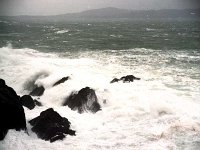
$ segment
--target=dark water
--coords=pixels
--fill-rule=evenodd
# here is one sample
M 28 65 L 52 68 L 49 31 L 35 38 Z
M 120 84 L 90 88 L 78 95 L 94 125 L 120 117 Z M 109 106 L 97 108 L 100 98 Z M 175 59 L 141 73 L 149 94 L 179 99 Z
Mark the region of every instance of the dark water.
M 88 50 L 106 50 L 110 49 L 115 50 L 131 49 L 136 48 L 142 48 L 168 50 L 177 50 L 200 49 L 200 22 L 196 21 L 170 21 L 145 21 L 123 22 L 105 22 L 87 23 L 83 22 L 75 23 L 41 23 L 43 22 L 25 23 L 16 21 L 8 20 L 10 21 L 5 21 L 1 19 L 0 26 L 0 47 L 6 46 L 7 42 L 12 44 L 14 48 L 26 48 L 26 47 L 47 52 L 63 52 L 67 51 Z
M 7 84 L 13 87 L 18 93 L 27 94 L 23 84 L 30 81 L 39 73 L 48 74 L 48 77 L 38 78 L 36 84 L 41 84 L 46 88 L 45 93 L 39 100 L 45 104 L 43 108 L 36 108 L 32 111 L 26 110 L 26 117 L 30 120 L 33 116 L 37 116 L 47 106 L 55 107 L 58 112 L 69 118 L 72 123 L 73 127 L 77 132 L 77 137 L 68 137 L 59 143 L 59 149 L 83 149 L 84 145 L 86 149 L 176 149 L 180 150 L 185 149 L 198 150 L 200 141 L 200 72 L 200 22 L 184 21 L 180 22 L 176 21 L 171 22 L 167 21 L 163 22 L 153 21 L 124 22 L 68 23 L 49 23 L 35 22 L 30 23 L 20 22 L 12 20 L 6 21 L 0 20 L 0 77 L 6 80 Z M 103 110 L 96 114 L 79 115 L 67 108 L 61 107 L 62 100 L 75 90 L 77 91 L 86 86 L 94 88 L 97 94 L 100 103 Z M 7 140 L 0 142 L 0 149 L 29 149 L 41 147 L 41 140 L 36 138 L 33 134 L 29 124 L 28 129 L 30 136 L 21 132 L 12 131 L 8 133 Z M 111 79 L 120 77 L 129 74 L 134 74 L 142 80 L 131 83 L 122 83 L 110 84 Z M 54 88 L 50 85 L 65 75 L 72 77 L 70 81 Z M 58 146 L 45 141 L 42 145 L 44 150 L 57 149 Z

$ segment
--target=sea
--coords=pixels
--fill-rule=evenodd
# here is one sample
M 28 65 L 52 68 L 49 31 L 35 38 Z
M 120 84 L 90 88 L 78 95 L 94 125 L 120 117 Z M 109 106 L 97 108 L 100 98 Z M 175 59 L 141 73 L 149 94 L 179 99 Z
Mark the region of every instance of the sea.
M 64 22 L 22 21 L 15 19 L 10 19 L 0 18 L 0 78 L 4 79 L 7 85 L 13 88 L 21 96 L 30 93 L 30 84 L 42 85 L 46 88 L 44 94 L 40 97 L 32 97 L 43 103 L 42 107 L 37 107 L 31 110 L 24 107 L 27 123 L 27 129 L 28 133 L 21 131 L 10 130 L 4 140 L 0 142 L 0 150 L 112 150 L 200 150 L 200 21 L 184 20 L 149 20 L 129 21 L 125 20 L 113 21 L 84 21 Z M 62 116 L 67 118 L 71 123 L 71 129 L 76 131 L 76 136 L 66 136 L 65 140 L 60 140 L 53 143 L 39 139 L 35 133 L 31 131 L 31 125 L 27 122 L 35 117 L 48 108 L 52 108 Z M 72 110 L 67 106 L 61 106 L 65 99 L 74 91 L 78 91 L 85 87 L 89 87 L 95 90 L 99 102 L 102 110 L 95 113 L 86 112 L 81 114 Z M 133 75 L 142 79 L 128 83 L 118 82 L 110 84 L 110 81 L 114 78 L 119 78 L 128 75 Z M 51 86 L 61 78 L 67 76 L 71 79 L 55 87 Z

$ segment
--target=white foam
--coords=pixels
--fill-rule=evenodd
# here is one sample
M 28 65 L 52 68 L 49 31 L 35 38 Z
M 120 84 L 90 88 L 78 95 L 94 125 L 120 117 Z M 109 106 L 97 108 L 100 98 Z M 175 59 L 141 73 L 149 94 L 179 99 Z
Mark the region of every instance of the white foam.
M 121 38 L 123 36 L 121 35 L 117 35 L 111 34 L 110 37 Z
M 147 28 L 146 27 L 146 31 L 155 31 L 157 29 Z
M 199 93 L 192 88 L 188 91 L 182 91 L 166 86 L 166 82 L 171 83 L 175 83 L 179 81 L 174 80 L 175 75 L 171 73 L 175 70 L 185 74 L 181 69 L 175 68 L 164 68 L 160 67 L 158 71 L 159 63 L 167 62 L 166 56 L 161 51 L 157 51 L 145 49 L 123 50 L 119 51 L 87 52 L 83 52 L 79 55 L 69 54 L 69 57 L 60 57 L 55 54 L 42 53 L 31 49 L 14 49 L 11 47 L 0 48 L 0 78 L 5 79 L 7 84 L 15 89 L 20 96 L 29 92 L 24 88 L 25 83 L 34 79 L 39 74 L 45 75 L 37 78 L 35 83 L 45 87 L 44 95 L 40 97 L 40 101 L 45 105 L 42 107 L 38 107 L 31 111 L 25 108 L 27 121 L 39 115 L 40 112 L 50 107 L 52 107 L 64 117 L 67 117 L 72 124 L 72 129 L 77 130 L 77 137 L 67 136 L 63 141 L 59 141 L 52 143 L 40 140 L 31 130 L 31 126 L 28 124 L 29 137 L 24 131 L 19 132 L 10 130 L 4 141 L 0 141 L 0 149 L 8 150 L 29 149 L 58 149 L 62 150 L 67 149 L 132 149 L 155 149 L 155 147 L 159 149 L 177 148 L 177 144 L 175 141 L 179 133 L 184 133 L 186 140 L 191 142 L 190 135 L 198 139 L 200 124 L 200 112 Z M 73 91 L 77 91 L 87 86 L 95 89 L 97 96 L 102 107 L 102 111 L 92 114 L 88 113 L 80 114 L 71 110 L 67 107 L 61 106 L 66 97 Z M 128 74 L 134 74 L 142 79 L 131 83 L 108 83 L 115 77 L 120 77 Z M 55 82 L 65 76 L 70 76 L 70 80 L 57 86 L 51 87 Z M 197 81 L 184 76 L 181 79 L 186 79 L 190 83 Z M 171 76 L 165 76 L 166 69 L 170 69 Z M 135 60 L 134 65 L 126 62 L 131 59 Z M 181 53 L 178 57 L 182 57 Z
M 69 32 L 69 30 L 65 29 L 64 30 L 60 30 L 55 33 L 60 34 L 61 34 Z

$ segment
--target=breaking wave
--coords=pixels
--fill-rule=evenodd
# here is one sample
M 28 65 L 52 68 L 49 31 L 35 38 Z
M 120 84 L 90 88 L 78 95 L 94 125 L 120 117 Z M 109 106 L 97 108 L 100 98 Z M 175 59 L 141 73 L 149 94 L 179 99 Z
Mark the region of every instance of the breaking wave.
M 191 62 L 183 62 L 182 58 L 187 57 L 192 61 L 200 60 L 199 56 L 194 57 L 189 53 L 174 55 L 174 52 L 168 53 L 162 51 L 147 49 L 120 50 L 90 51 L 58 54 L 44 53 L 31 49 L 15 49 L 10 46 L 0 48 L 0 78 L 4 78 L 7 84 L 15 89 L 19 95 L 27 94 L 29 90 L 33 88 L 34 84 L 45 86 L 45 92 L 39 99 L 45 106 L 31 110 L 25 108 L 26 118 L 29 120 L 35 117 L 42 111 L 49 107 L 53 107 L 57 111 L 63 116 L 68 118 L 72 124 L 72 128 L 77 131 L 77 136 L 73 137 L 68 137 L 62 141 L 51 143 L 38 139 L 36 135 L 31 131 L 31 126 L 27 122 L 29 135 L 23 132 L 18 132 L 10 130 L 4 141 L 0 141 L 0 149 L 8 150 L 27 149 L 38 149 L 39 146 L 43 149 L 110 149 L 156 149 L 182 149 L 182 143 L 186 144 L 190 148 L 198 148 L 200 137 L 200 104 L 199 100 L 200 96 L 198 87 L 199 77 L 191 78 L 195 75 L 199 75 L 199 68 L 193 64 L 193 69 L 188 70 L 179 64 L 190 66 Z M 61 106 L 66 97 L 68 97 L 72 91 L 77 91 L 87 86 L 93 88 L 96 92 L 102 110 L 94 114 L 89 113 L 79 114 L 66 106 Z M 122 83 L 122 82 L 110 84 L 110 81 L 115 77 L 120 77 L 129 74 L 134 74 L 142 79 L 131 83 Z M 52 86 L 55 82 L 65 76 L 70 76 L 70 80 L 55 87 Z M 173 61 L 173 56 L 177 56 L 175 60 Z M 187 90 L 183 90 L 180 86 L 185 88 Z

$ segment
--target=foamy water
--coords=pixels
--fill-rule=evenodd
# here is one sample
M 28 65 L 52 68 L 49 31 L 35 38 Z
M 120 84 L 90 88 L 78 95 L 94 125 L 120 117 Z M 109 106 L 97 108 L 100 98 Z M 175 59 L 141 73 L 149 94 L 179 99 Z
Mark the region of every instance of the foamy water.
M 56 32 L 57 34 L 61 34 L 69 32 L 69 30 L 65 30 L 67 29 L 64 30 L 60 30 Z
M 0 48 L 0 78 L 4 78 L 7 84 L 15 89 L 19 95 L 28 94 L 27 88 L 27 84 L 36 79 L 36 84 L 44 86 L 46 90 L 39 100 L 43 103 L 44 107 L 37 107 L 33 110 L 25 109 L 28 131 L 29 135 L 21 131 L 10 130 L 4 140 L 0 142 L 0 150 L 18 150 L 22 149 L 26 150 L 30 149 L 45 150 L 52 150 L 56 149 L 61 150 L 68 149 L 72 150 L 115 149 L 133 150 L 148 149 L 180 149 L 197 150 L 200 146 L 200 78 L 199 80 L 200 70 L 199 66 L 200 58 L 198 51 L 187 52 L 183 51 L 178 52 L 174 51 L 167 52 L 163 50 L 141 49 L 90 51 L 86 51 L 66 53 L 44 53 L 31 49 L 14 49 L 10 46 Z M 51 143 L 37 138 L 36 134 L 31 131 L 31 127 L 28 121 L 39 115 L 41 111 L 45 110 L 51 106 L 62 116 L 68 118 L 71 123 L 71 128 L 76 131 L 76 136 L 68 136 L 62 141 L 58 141 Z M 102 110 L 94 114 L 89 113 L 79 114 L 66 106 L 61 106 L 65 98 L 73 91 L 77 91 L 87 86 L 93 88 L 96 92 Z M 142 79 L 131 83 L 120 83 L 109 84 L 114 77 L 120 77 L 128 74 L 132 74 Z M 52 86 L 55 82 L 65 76 L 70 76 L 70 80 L 53 88 Z

